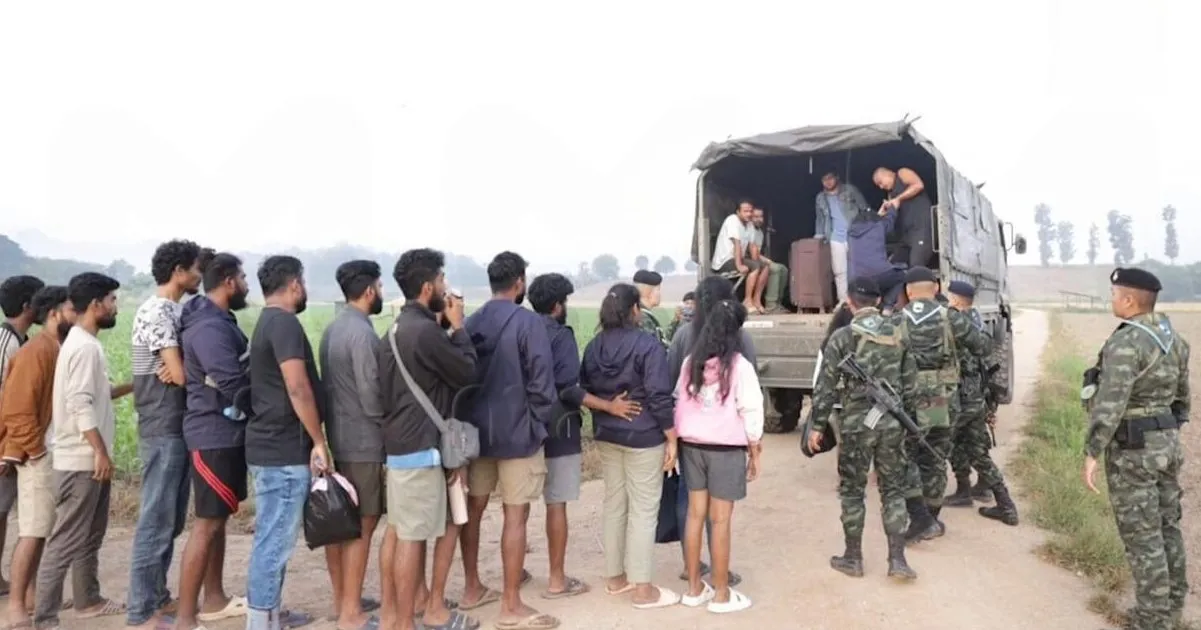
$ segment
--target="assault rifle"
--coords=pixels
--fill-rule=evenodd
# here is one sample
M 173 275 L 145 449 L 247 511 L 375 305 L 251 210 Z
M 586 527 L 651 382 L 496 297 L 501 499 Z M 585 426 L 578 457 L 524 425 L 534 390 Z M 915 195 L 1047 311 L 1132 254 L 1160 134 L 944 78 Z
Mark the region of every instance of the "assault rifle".
M 918 443 L 940 459 L 946 459 L 945 455 L 934 448 L 927 440 L 916 423 L 905 411 L 900 397 L 889 383 L 869 375 L 859 363 L 852 353 L 841 360 L 838 367 L 846 374 L 863 385 L 868 396 L 874 404 L 874 411 L 882 414 L 886 413 L 896 418 Z
M 986 405 L 990 413 L 994 414 L 999 406 L 999 400 L 1007 394 L 1009 388 L 994 381 L 994 377 L 996 373 L 1001 368 L 1000 363 L 985 367 L 984 376 L 984 390 Z M 994 425 L 989 424 L 988 428 L 993 448 L 997 445 Z

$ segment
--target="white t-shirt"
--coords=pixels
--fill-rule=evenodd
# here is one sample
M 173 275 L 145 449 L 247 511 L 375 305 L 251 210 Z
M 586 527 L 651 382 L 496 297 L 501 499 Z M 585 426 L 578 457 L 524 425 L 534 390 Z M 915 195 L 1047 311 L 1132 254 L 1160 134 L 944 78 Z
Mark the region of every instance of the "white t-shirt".
M 754 229 L 750 223 L 743 224 L 737 214 L 731 214 L 724 221 L 718 235 L 717 241 L 715 245 L 711 263 L 711 268 L 716 271 L 720 270 L 724 265 L 734 259 L 735 253 L 732 239 L 738 239 L 744 254 L 748 253 L 747 249 L 752 239 L 752 234 Z

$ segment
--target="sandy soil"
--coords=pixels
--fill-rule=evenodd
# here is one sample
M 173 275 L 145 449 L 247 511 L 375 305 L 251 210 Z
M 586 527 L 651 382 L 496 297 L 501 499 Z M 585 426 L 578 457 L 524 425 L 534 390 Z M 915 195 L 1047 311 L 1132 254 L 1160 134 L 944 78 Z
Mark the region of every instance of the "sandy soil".
M 973 628 L 978 629 L 1094 628 L 1105 625 L 1085 608 L 1091 590 L 1085 582 L 1038 559 L 1033 552 L 1044 539 L 1043 533 L 1028 523 L 1014 529 L 981 518 L 972 510 L 946 510 L 949 535 L 911 551 L 909 559 L 921 578 L 911 586 L 896 586 L 885 578 L 885 543 L 878 515 L 878 501 L 869 493 L 869 525 L 865 541 L 868 575 L 856 581 L 829 570 L 828 556 L 841 552 L 842 536 L 838 516 L 835 462 L 831 455 L 807 461 L 798 450 L 799 434 L 768 437 L 763 477 L 752 485 L 749 498 L 736 509 L 734 566 L 746 578 L 741 589 L 755 601 L 753 609 L 719 621 L 705 611 L 679 607 L 647 612 L 634 610 L 626 597 L 614 598 L 603 594 L 601 578 L 603 560 L 600 539 L 601 481 L 586 483 L 580 502 L 571 507 L 572 538 L 568 571 L 592 584 L 593 593 L 548 603 L 537 596 L 545 586 L 546 562 L 541 509 L 536 508 L 531 524 L 529 567 L 536 577 L 523 593 L 530 604 L 562 617 L 562 628 L 589 629 L 648 628 L 679 629 L 721 626 L 730 628 L 895 629 Z M 291 563 L 285 590 L 285 605 L 323 615 L 330 603 L 323 555 L 298 546 Z M 1044 314 L 1026 311 L 1017 323 L 1017 401 L 1025 400 L 1037 375 L 1039 354 L 1047 334 Z M 109 596 L 124 597 L 131 533 L 126 529 L 110 531 L 102 560 L 104 590 Z M 486 582 L 499 587 L 499 512 L 493 509 L 484 526 L 484 572 Z M 243 592 L 250 537 L 231 537 L 226 580 L 232 592 Z M 999 456 L 1007 459 L 1018 439 L 1025 408 L 1020 403 L 1004 409 L 998 428 Z M 678 545 L 662 545 L 655 551 L 659 583 L 674 589 L 682 588 Z M 75 625 L 65 614 L 66 627 L 102 630 L 122 627 L 122 618 Z M 479 614 L 487 628 L 496 619 L 496 604 Z M 242 628 L 241 619 L 210 625 L 210 630 Z M 451 586 L 452 597 L 461 590 L 461 572 L 456 569 Z M 369 576 L 368 595 L 378 593 L 378 575 Z M 312 629 L 334 628 L 333 623 L 317 622 Z M 178 584 L 173 570 L 169 583 Z

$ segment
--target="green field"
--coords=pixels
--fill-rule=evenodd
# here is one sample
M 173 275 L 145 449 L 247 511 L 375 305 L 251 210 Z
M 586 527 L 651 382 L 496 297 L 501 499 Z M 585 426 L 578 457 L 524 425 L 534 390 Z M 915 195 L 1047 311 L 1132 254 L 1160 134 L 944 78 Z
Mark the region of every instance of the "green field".
M 117 324 L 112 330 L 101 332 L 100 338 L 105 347 L 110 370 L 110 377 L 114 383 L 122 383 L 131 381 L 131 331 L 133 316 L 138 305 L 126 303 L 121 305 Z M 117 402 L 117 435 L 113 449 L 115 462 L 120 473 L 136 473 L 141 470 L 137 454 L 137 432 L 132 397 L 128 396 Z M 321 335 L 335 315 L 334 306 L 327 304 L 311 304 L 300 317 L 316 353 Z M 569 309 L 569 323 L 574 331 L 581 350 L 594 335 L 598 321 L 597 310 L 591 306 Z M 237 313 L 240 326 L 250 337 L 261 308 L 253 306 Z M 382 334 L 395 318 L 395 312 L 391 306 L 386 306 L 384 313 L 373 318 L 377 331 Z M 656 313 L 662 322 L 670 322 L 672 310 L 656 309 Z

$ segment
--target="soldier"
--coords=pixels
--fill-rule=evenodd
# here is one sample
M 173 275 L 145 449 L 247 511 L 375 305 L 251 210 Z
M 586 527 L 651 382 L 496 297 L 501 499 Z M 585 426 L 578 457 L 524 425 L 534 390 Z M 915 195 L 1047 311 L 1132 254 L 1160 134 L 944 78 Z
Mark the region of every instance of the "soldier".
M 996 497 L 996 506 L 980 509 L 979 514 L 1015 527 L 1019 522 L 1016 506 L 1010 497 L 1001 472 L 988 454 L 992 444 L 988 426 L 995 417 L 995 409 L 990 409 L 986 395 L 988 372 L 985 360 L 964 352 L 960 357 L 959 408 L 954 418 L 951 461 L 956 480 L 956 492 L 945 498 L 944 505 L 951 507 L 971 507 L 973 503 L 970 475 L 972 468 L 976 469 L 980 484 L 992 490 Z M 976 329 L 987 336 L 980 314 L 973 306 L 975 288 L 965 281 L 952 281 L 948 287 L 950 307 L 966 315 Z
M 910 526 L 906 534 L 907 541 L 914 542 L 939 537 L 945 533 L 945 526 L 938 519 L 947 482 L 945 457 L 951 445 L 951 420 L 958 406 L 959 356 L 967 353 L 983 359 L 991 350 L 991 342 L 962 313 L 942 306 L 936 299 L 938 288 L 936 275 L 927 267 L 914 267 L 907 272 L 905 278 L 908 303 L 895 318 L 909 351 L 913 353 L 918 369 L 918 385 L 916 422 L 926 434 L 926 439 L 938 454 L 920 446 L 913 439 L 906 442 L 908 457 L 906 502 L 910 517 Z
M 661 301 L 661 288 L 662 276 L 657 272 L 646 270 L 638 270 L 633 277 L 633 281 L 639 292 L 640 296 L 639 306 L 642 313 L 641 328 L 655 336 L 665 347 L 670 344 L 670 340 L 665 334 L 662 326 L 653 312 L 654 308 L 658 307 Z
M 869 470 L 875 465 L 883 507 L 882 518 L 888 541 L 889 576 L 902 580 L 913 580 L 918 576 L 907 564 L 904 554 L 906 520 L 904 494 L 906 463 L 904 452 L 905 429 L 890 413 L 873 420 L 873 403 L 856 383 L 846 383 L 840 388 L 841 373 L 838 366 L 845 357 L 852 354 L 869 374 L 891 385 L 901 395 L 905 408 L 913 410 L 916 404 L 917 364 L 904 345 L 894 320 L 881 315 L 877 308 L 880 298 L 879 286 L 869 278 L 856 278 L 849 283 L 847 304 L 853 312 L 852 324 L 834 331 L 825 347 L 822 368 L 817 378 L 813 402 L 813 426 L 807 437 L 810 449 L 816 452 L 820 446 L 822 435 L 836 403 L 842 403 L 838 465 L 840 480 L 841 515 L 846 545 L 844 555 L 830 558 L 831 568 L 852 577 L 862 577 L 864 573 L 861 543 L 865 517 L 865 490 Z
M 1167 316 L 1153 311 L 1161 284 L 1153 274 L 1137 268 L 1118 268 L 1111 274 L 1113 314 L 1123 321 L 1102 347 L 1098 362 L 1099 376 L 1090 384 L 1096 387 L 1090 398 L 1087 386 L 1082 393 L 1090 419 L 1085 452 L 1084 479 L 1089 488 L 1098 493 L 1094 480 L 1100 454 L 1105 453 L 1105 473 L 1110 500 L 1135 584 L 1136 603 L 1129 616 L 1128 628 L 1138 630 L 1170 628 L 1179 621 L 1187 591 L 1185 550 L 1181 532 L 1181 488 L 1177 480 L 1184 461 L 1178 426 L 1189 419 L 1189 344 L 1176 335 Z

